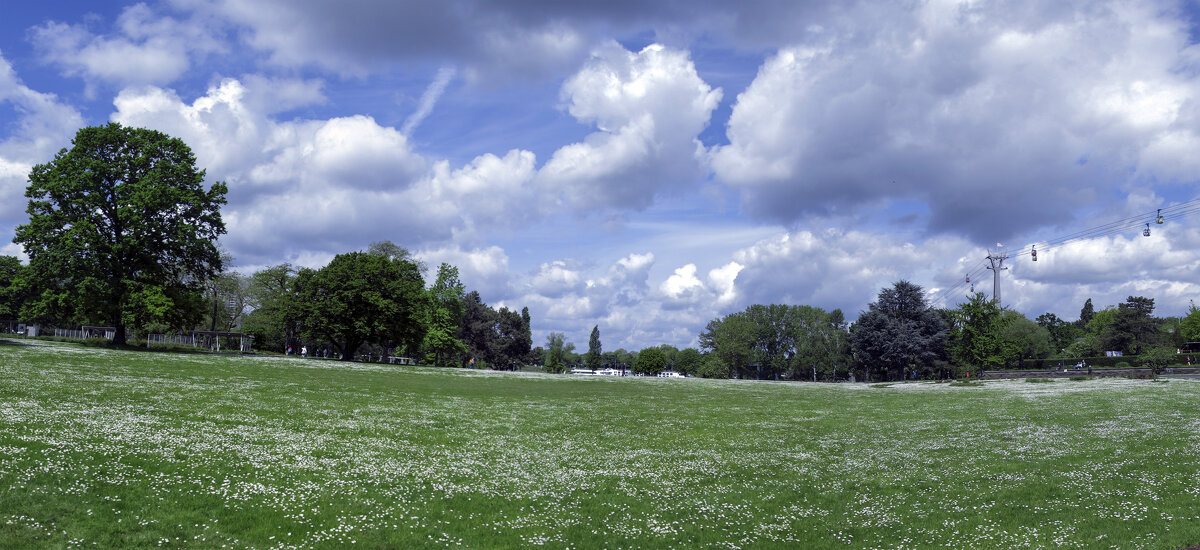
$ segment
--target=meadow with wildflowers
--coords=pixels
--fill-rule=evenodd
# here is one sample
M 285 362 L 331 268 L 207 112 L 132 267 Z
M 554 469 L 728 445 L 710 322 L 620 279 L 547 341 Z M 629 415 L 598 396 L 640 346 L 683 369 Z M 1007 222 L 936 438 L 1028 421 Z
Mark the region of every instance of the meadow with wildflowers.
M 998 380 L 970 386 L 931 383 L 821 384 L 676 379 L 587 377 L 329 362 L 309 359 L 119 351 L 59 343 L 0 340 L 0 547 L 211 547 L 300 548 L 357 545 L 369 547 L 593 547 L 1106 548 L 1176 548 L 1200 543 L 1200 380 Z

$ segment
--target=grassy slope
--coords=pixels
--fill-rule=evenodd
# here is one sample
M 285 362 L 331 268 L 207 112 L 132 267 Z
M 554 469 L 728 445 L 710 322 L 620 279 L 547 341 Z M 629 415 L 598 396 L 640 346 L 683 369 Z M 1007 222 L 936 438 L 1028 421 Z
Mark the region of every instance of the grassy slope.
M 808 547 L 996 547 L 1032 546 L 1177 548 L 1200 540 L 1200 382 L 1103 380 L 1041 383 L 994 381 L 977 388 L 915 383 L 887 387 L 505 374 L 295 360 L 121 352 L 58 344 L 26 347 L 0 344 L 0 547 L 186 545 L 195 546 L 327 546 L 352 542 L 370 547 L 428 546 L 523 547 L 803 546 Z

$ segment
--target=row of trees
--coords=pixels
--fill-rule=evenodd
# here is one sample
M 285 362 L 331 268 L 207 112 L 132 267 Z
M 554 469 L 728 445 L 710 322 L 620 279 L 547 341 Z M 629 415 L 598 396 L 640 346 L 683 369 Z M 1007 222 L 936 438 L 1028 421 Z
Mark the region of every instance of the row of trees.
M 704 354 L 698 374 L 720 377 L 732 376 L 765 379 L 869 379 L 943 378 L 1007 366 L 1019 366 L 1026 361 L 1056 358 L 1061 362 L 1100 355 L 1107 351 L 1141 356 L 1130 360 L 1157 365 L 1175 360 L 1173 351 L 1187 341 L 1200 341 L 1200 309 L 1193 304 L 1185 317 L 1153 318 L 1154 299 L 1132 296 L 1117 306 L 1095 311 L 1090 299 L 1084 304 L 1079 321 L 1067 322 L 1048 312 L 1032 321 L 1015 311 L 1002 308 L 979 292 L 955 309 L 933 309 L 927 302 L 921 287 L 903 280 L 883 290 L 853 324 L 847 326 L 840 311 L 827 312 L 809 306 L 757 305 L 710 322 L 698 338 Z
M 580 368 L 592 370 L 613 369 L 637 374 L 654 375 L 670 370 L 686 374 L 698 374 L 702 358 L 700 352 L 693 348 L 678 349 L 669 345 L 662 345 L 631 352 L 623 349 L 603 352 L 598 325 L 591 332 L 588 351 L 582 354 L 575 353 L 575 344 L 566 341 L 564 333 L 553 332 L 548 335 L 546 349 L 538 348 L 533 352 L 542 356 L 542 363 L 547 372 L 560 373 Z
M 422 273 L 425 267 L 406 250 L 389 242 L 373 243 L 366 252 L 354 252 L 336 255 L 330 263 L 321 269 L 297 268 L 285 263 L 264 269 L 244 278 L 237 274 L 224 274 L 230 279 L 243 279 L 244 284 L 227 283 L 219 286 L 213 301 L 214 311 L 220 312 L 225 304 L 239 304 L 238 292 L 245 291 L 244 301 L 252 306 L 240 329 L 255 336 L 256 345 L 272 350 L 298 349 L 303 346 L 322 354 L 328 348 L 334 356 L 347 360 L 366 354 L 382 357 L 402 356 L 439 366 L 484 367 L 509 370 L 537 361 L 531 350 L 530 316 L 527 307 L 519 312 L 507 308 L 493 309 L 483 302 L 478 292 L 465 290 L 457 268 L 445 262 L 438 267 L 435 281 L 425 289 Z

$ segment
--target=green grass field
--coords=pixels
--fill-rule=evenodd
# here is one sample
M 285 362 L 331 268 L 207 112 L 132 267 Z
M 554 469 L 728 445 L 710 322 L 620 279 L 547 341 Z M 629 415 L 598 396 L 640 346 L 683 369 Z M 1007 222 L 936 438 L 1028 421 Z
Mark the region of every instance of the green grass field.
M 944 384 L 819 384 L 553 376 L 265 358 L 134 352 L 0 340 L 0 547 L 374 547 L 592 547 L 1015 548 L 1175 548 L 1200 543 L 1200 380 L 987 381 L 975 387 Z

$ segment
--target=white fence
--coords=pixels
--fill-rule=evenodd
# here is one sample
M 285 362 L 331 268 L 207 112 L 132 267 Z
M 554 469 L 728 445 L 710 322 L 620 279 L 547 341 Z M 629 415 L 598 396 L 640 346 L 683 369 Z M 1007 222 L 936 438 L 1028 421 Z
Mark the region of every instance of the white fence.
M 237 333 L 213 332 L 195 332 L 188 334 L 147 334 L 146 339 L 146 347 L 165 346 L 190 347 L 200 349 L 207 349 L 212 351 L 235 350 L 249 353 L 254 339 L 252 335 Z M 111 327 L 85 327 L 81 329 L 68 329 L 54 328 L 54 336 L 61 338 L 79 339 L 94 338 L 105 338 L 111 340 L 115 337 L 115 329 Z M 37 336 L 36 330 L 31 336 Z
M 166 346 L 167 345 L 180 346 L 197 347 L 196 339 L 195 335 L 189 334 L 149 334 L 147 337 L 147 347 L 154 345 Z
M 146 340 L 148 348 L 155 344 L 162 346 L 169 346 L 191 347 L 213 351 L 236 350 L 243 352 L 250 352 L 254 336 L 238 333 L 226 333 L 196 332 L 189 334 L 148 334 Z
M 78 339 L 97 338 L 113 339 L 115 335 L 115 329 L 103 329 L 87 328 L 78 330 L 72 329 L 66 329 L 54 328 L 54 337 Z

